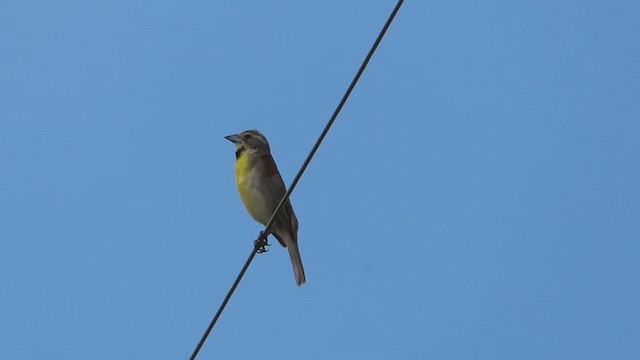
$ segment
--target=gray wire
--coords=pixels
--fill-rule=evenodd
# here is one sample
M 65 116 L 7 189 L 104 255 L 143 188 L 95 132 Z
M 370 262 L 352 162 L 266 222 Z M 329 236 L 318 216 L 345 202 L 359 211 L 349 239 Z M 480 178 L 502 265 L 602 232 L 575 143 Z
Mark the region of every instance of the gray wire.
M 194 360 L 197 356 L 207 338 L 220 316 L 256 254 L 263 251 L 267 245 L 267 237 L 274 224 L 275 219 L 278 212 L 289 198 L 322 142 L 326 136 L 356 85 L 373 55 L 400 8 L 404 0 L 399 0 L 387 20 L 352 81 L 332 115 L 291 184 L 275 210 L 265 228 L 254 243 L 254 248 L 232 286 L 205 332 L 190 358 L 190 360 Z

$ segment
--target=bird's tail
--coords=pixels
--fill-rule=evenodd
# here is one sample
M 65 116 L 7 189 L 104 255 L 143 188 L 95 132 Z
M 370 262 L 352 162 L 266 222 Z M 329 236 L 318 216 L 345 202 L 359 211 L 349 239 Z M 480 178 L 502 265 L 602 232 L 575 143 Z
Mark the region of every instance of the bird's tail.
M 295 280 L 298 286 L 302 285 L 306 282 L 306 278 L 300 253 L 297 243 L 292 243 L 287 246 L 291 260 L 295 277 Z

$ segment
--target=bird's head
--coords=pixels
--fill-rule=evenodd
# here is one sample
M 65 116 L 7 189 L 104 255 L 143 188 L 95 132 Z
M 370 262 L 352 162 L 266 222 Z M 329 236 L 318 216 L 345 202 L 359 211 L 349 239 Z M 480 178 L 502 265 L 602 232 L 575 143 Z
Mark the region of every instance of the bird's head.
M 247 130 L 237 134 L 231 135 L 224 137 L 228 140 L 234 143 L 236 147 L 236 157 L 239 157 L 242 153 L 255 154 L 266 154 L 270 153 L 270 147 L 265 137 L 257 130 Z

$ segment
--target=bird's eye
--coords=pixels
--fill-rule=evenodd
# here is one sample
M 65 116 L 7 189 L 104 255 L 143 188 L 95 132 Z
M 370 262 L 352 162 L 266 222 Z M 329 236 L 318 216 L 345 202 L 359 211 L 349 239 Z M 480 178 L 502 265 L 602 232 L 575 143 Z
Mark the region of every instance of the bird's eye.
M 251 136 L 250 134 L 246 134 L 245 136 L 244 134 L 244 139 L 248 139 L 252 137 Z

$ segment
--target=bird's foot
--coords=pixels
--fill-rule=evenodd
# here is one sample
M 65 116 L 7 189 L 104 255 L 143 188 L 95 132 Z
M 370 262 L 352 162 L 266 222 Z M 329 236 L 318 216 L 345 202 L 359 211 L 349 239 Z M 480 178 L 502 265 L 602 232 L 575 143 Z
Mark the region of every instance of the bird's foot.
M 268 248 L 270 245 L 268 242 L 267 238 L 261 230 L 259 237 L 254 242 L 254 246 L 258 254 L 262 254 L 263 253 L 268 252 L 267 246 Z

